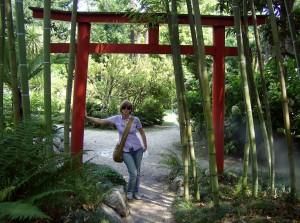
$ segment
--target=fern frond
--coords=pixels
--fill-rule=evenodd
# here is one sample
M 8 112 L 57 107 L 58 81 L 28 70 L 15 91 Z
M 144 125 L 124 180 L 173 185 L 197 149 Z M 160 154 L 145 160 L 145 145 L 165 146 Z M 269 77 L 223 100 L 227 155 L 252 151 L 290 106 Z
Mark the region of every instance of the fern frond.
M 14 220 L 34 220 L 41 219 L 50 220 L 51 218 L 43 212 L 37 207 L 29 203 L 15 202 L 0 202 L 0 220 L 7 220 L 5 219 Z
M 51 196 L 59 194 L 71 193 L 74 191 L 67 189 L 56 189 L 54 190 L 46 191 L 36 195 L 32 196 L 28 199 L 26 199 L 26 202 L 31 203 L 35 203 L 35 202 L 45 198 L 51 195 Z
M 0 202 L 4 201 L 5 200 L 10 197 L 13 192 L 14 190 L 15 192 L 15 186 L 9 186 L 5 188 L 0 191 Z

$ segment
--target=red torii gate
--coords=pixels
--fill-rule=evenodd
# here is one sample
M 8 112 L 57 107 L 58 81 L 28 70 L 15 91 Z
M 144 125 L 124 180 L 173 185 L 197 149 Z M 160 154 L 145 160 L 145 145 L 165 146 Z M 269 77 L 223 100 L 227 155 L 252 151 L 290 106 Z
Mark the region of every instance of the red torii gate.
M 167 16 L 161 13 L 151 15 L 165 18 L 154 26 L 148 27 L 148 44 L 122 44 L 100 43 L 90 43 L 91 23 L 118 24 L 130 23 L 143 24 L 149 23 L 149 21 L 134 21 L 126 13 L 78 12 L 77 18 L 78 30 L 75 74 L 73 98 L 72 130 L 71 133 L 71 148 L 72 154 L 80 154 L 83 148 L 84 128 L 84 117 L 86 101 L 86 91 L 88 64 L 89 53 L 95 53 L 99 54 L 108 53 L 131 54 L 171 54 L 171 49 L 170 45 L 163 45 L 159 44 L 159 24 L 167 24 Z M 213 122 L 215 132 L 216 144 L 216 156 L 218 173 L 222 173 L 224 168 L 224 115 L 225 59 L 226 56 L 238 56 L 237 47 L 225 47 L 225 27 L 229 27 L 234 26 L 234 20 L 233 16 L 211 16 L 205 15 L 201 17 L 203 26 L 209 26 L 213 28 L 213 46 L 205 46 L 205 54 L 213 56 L 214 61 L 213 66 L 213 79 L 212 100 Z M 71 12 L 55 10 L 51 10 L 51 19 L 70 22 L 71 20 Z M 68 43 L 51 43 L 51 53 L 69 53 L 69 47 Z M 189 45 L 181 45 L 181 54 L 194 54 L 193 46 Z M 43 8 L 31 8 L 34 18 L 43 18 Z M 182 14 L 178 16 L 179 24 L 189 24 L 188 15 Z M 257 24 L 265 24 L 265 16 L 257 16 Z M 252 19 L 248 19 L 249 24 L 253 24 Z

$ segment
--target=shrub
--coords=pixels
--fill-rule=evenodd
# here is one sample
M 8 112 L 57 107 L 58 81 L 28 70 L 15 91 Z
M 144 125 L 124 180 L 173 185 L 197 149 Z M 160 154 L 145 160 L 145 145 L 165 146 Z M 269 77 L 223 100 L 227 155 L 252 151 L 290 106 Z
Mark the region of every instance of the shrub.
M 148 98 L 150 99 L 145 100 L 141 106 L 136 110 L 135 115 L 137 115 L 140 119 L 144 127 L 145 126 L 149 126 L 157 124 L 161 124 L 163 123 L 164 111 L 162 104 L 158 101 L 152 98 Z
M 93 211 L 101 202 L 110 189 L 106 187 L 107 184 L 114 185 L 125 185 L 125 180 L 111 168 L 90 163 L 84 163 L 82 168 L 74 168 L 71 157 L 66 154 L 58 154 L 53 151 L 52 143 L 48 143 L 47 136 L 43 133 L 40 123 L 33 122 L 29 124 L 20 124 L 15 130 L 4 133 L 0 139 L 0 146 L 1 150 L 0 157 L 0 221 L 5 221 L 14 220 L 14 222 L 25 221 L 39 219 L 39 223 L 51 219 L 51 222 L 59 222 L 63 219 L 86 206 L 91 207 Z

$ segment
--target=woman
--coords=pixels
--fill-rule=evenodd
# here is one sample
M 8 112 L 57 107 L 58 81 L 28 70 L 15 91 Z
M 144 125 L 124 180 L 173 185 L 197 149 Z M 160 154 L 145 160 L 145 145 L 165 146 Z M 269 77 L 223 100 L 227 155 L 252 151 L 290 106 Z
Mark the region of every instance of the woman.
M 119 141 L 122 137 L 122 135 L 131 116 L 134 118 L 131 128 L 127 137 L 125 145 L 123 151 L 123 160 L 127 167 L 129 175 L 129 179 L 127 191 L 127 197 L 129 200 L 136 199 L 141 199 L 141 196 L 139 195 L 140 175 L 140 170 L 143 154 L 147 149 L 147 142 L 146 137 L 139 118 L 135 117 L 131 115 L 133 107 L 131 103 L 127 99 L 121 103 L 120 108 L 120 115 L 111 116 L 111 117 L 104 119 L 95 118 L 85 115 L 86 120 L 94 123 L 102 125 L 107 124 L 114 124 L 119 132 Z M 143 144 L 141 143 L 137 135 L 138 130 L 140 134 L 143 142 Z

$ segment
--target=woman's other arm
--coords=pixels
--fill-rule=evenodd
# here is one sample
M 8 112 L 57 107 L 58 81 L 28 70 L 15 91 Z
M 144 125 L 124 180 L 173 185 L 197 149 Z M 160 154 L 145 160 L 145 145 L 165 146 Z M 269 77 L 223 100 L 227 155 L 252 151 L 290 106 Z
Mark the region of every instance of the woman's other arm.
M 140 128 L 138 129 L 141 135 L 141 136 L 143 143 L 144 147 L 144 151 L 148 150 L 147 149 L 147 141 L 145 133 L 143 129 L 144 128 Z

